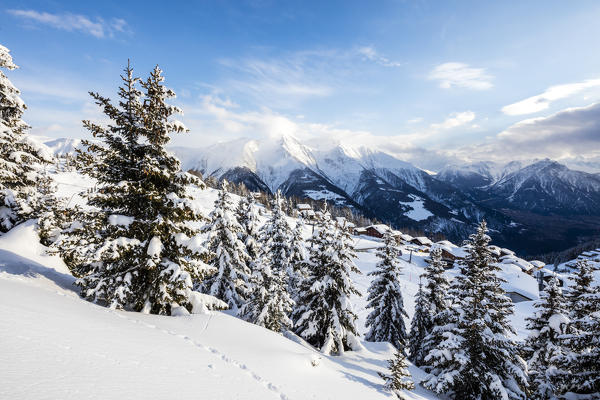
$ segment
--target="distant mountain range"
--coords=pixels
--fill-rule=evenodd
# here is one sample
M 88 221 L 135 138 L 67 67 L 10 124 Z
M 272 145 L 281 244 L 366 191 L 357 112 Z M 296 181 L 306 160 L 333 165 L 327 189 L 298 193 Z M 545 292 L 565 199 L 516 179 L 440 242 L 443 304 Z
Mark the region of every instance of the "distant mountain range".
M 398 228 L 407 227 L 421 229 L 429 233 L 440 232 L 455 242 L 464 239 L 472 230 L 475 223 L 484 217 L 488 222 L 495 243 L 517 250 L 524 255 L 534 255 L 568 248 L 600 235 L 600 175 L 572 170 L 554 160 L 541 160 L 503 164 L 484 162 L 447 166 L 436 174 L 425 171 L 384 152 L 363 147 L 350 147 L 342 144 L 328 149 L 314 149 L 289 136 L 271 140 L 238 139 L 199 149 L 187 148 L 171 148 L 181 160 L 183 168 L 238 183 L 243 182 L 249 189 L 270 192 L 280 190 L 284 195 L 319 200 L 324 199 L 339 206 L 344 206 Z M 59 139 L 45 143 L 58 154 L 68 153 L 81 144 L 77 139 Z

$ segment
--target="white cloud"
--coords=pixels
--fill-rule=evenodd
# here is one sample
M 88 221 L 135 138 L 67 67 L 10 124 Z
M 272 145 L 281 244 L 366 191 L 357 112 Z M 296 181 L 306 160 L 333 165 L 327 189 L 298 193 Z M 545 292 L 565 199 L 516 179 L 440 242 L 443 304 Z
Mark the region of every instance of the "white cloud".
M 574 83 L 551 86 L 541 94 L 527 98 L 518 102 L 505 106 L 502 109 L 503 113 L 510 115 L 522 115 L 534 113 L 547 109 L 553 101 L 569 97 L 587 89 L 600 86 L 600 79 L 592 79 L 585 81 Z
M 485 90 L 493 87 L 492 81 L 493 77 L 485 72 L 487 71 L 482 68 L 474 68 L 465 63 L 453 62 L 448 62 L 436 66 L 429 74 L 427 79 L 439 81 L 440 88 L 449 89 L 455 87 L 477 90 Z
M 332 96 L 339 84 L 340 76 L 335 74 L 337 66 L 332 64 L 337 60 L 336 55 L 325 51 L 307 51 L 290 53 L 282 56 L 258 58 L 254 57 L 238 59 L 221 59 L 220 64 L 232 70 L 231 78 L 219 83 L 219 89 L 234 95 L 249 96 L 254 103 L 274 108 L 297 109 L 298 105 L 308 99 Z
M 128 26 L 126 20 L 119 18 L 114 18 L 108 21 L 98 17 L 93 19 L 84 15 L 74 14 L 70 13 L 54 14 L 46 12 L 40 12 L 33 10 L 7 10 L 8 13 L 14 16 L 28 21 L 50 26 L 57 29 L 69 31 L 79 31 L 93 36 L 98 38 L 113 37 L 116 32 L 124 33 L 128 31 Z
M 495 137 L 485 143 L 472 145 L 458 150 L 456 154 L 471 159 L 501 161 L 507 161 L 523 159 L 543 158 L 547 157 L 558 160 L 580 157 L 589 158 L 600 158 L 600 102 L 589 106 L 565 109 L 550 116 L 526 119 L 510 126 Z
M 467 124 L 475 119 L 475 113 L 471 111 L 462 112 L 454 113 L 449 117 L 441 123 L 437 123 L 431 124 L 431 128 L 435 130 L 447 130 L 451 129 Z
M 403 63 L 389 60 L 389 59 L 379 54 L 376 49 L 370 46 L 366 46 L 364 47 L 360 47 L 357 51 L 359 55 L 366 59 L 374 62 L 380 65 L 387 67 L 399 67 L 405 64 Z

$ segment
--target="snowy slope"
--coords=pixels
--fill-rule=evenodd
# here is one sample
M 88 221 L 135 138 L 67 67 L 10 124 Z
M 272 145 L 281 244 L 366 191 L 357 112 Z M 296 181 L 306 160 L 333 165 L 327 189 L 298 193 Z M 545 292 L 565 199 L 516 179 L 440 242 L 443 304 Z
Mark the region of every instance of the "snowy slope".
M 0 387 L 0 398 L 29 399 L 143 398 L 147 399 L 180 398 L 227 399 L 338 399 L 343 398 L 372 399 L 393 398 L 382 390 L 382 381 L 376 373 L 383 371 L 393 351 L 389 344 L 361 342 L 364 348 L 339 357 L 322 355 L 293 335 L 285 337 L 242 321 L 224 312 L 176 317 L 159 316 L 110 310 L 87 302 L 79 298 L 71 276 L 63 262 L 56 256 L 47 256 L 45 247 L 39 244 L 33 222 L 27 222 L 0 237 L 0 353 L 4 356 L 0 366 L 0 377 L 8 377 Z M 352 297 L 359 334 L 367 332 L 364 324 L 368 313 L 366 297 L 371 278 L 368 274 L 376 265 L 375 249 L 381 245 L 379 240 L 366 237 L 354 237 L 358 251 L 356 263 L 363 274 L 353 274 L 352 278 L 362 295 Z M 407 313 L 411 318 L 414 312 L 414 297 L 427 253 L 409 252 L 404 248 L 401 264 L 403 269 L 402 285 Z M 71 199 L 71 205 L 82 202 L 76 193 L 94 185 L 76 172 L 62 172 L 55 175 L 60 195 Z M 196 207 L 205 214 L 209 212 L 216 197 L 216 191 L 192 189 Z M 511 284 L 531 290 L 533 278 L 509 267 L 502 276 Z M 524 319 L 531 311 L 531 302 L 518 304 L 513 321 L 521 338 L 524 334 Z M 406 399 L 437 399 L 433 394 L 418 386 Z M 411 366 L 410 371 L 417 382 L 425 376 L 421 370 Z M 305 235 L 310 235 L 310 226 L 306 226 Z M 455 275 L 456 270 L 449 270 L 449 276 Z M 35 376 L 35 384 L 31 384 L 31 376 Z
M 371 399 L 392 398 L 382 388 L 377 372 L 384 371 L 387 358 L 391 357 L 392 349 L 387 343 L 365 343 L 365 349 L 338 357 L 327 357 L 315 351 L 295 336 L 292 340 L 220 312 L 182 317 L 169 317 L 110 310 L 87 302 L 78 297 L 72 285 L 73 279 L 58 258 L 45 256 L 41 245 L 30 246 L 36 239 L 32 223 L 26 223 L 0 238 L 0 331 L 1 377 L 8 377 L 0 387 L 0 398 L 21 399 L 78 399 L 131 398 L 162 399 L 171 398 L 175 392 L 179 398 L 228 399 L 329 399 L 350 398 Z M 422 388 L 406 396 L 413 399 L 436 398 Z M 417 379 L 423 376 L 419 369 L 411 368 Z

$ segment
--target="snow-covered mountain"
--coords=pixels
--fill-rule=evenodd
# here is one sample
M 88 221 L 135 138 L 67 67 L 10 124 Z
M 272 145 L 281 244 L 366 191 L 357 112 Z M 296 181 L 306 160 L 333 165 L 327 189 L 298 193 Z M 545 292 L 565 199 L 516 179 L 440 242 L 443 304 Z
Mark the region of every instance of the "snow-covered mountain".
M 600 233 L 596 219 L 581 220 L 580 215 L 597 217 L 600 222 L 600 179 L 599 175 L 572 170 L 552 160 L 513 161 L 506 164 L 487 162 L 467 163 L 447 166 L 434 175 L 383 151 L 363 146 L 357 147 L 342 143 L 316 148 L 301 142 L 293 136 L 286 135 L 276 138 L 259 140 L 243 138 L 215 144 L 204 148 L 176 147 L 171 148 L 182 161 L 183 168 L 210 176 L 244 184 L 252 190 L 271 192 L 279 190 L 285 195 L 327 201 L 336 205 L 349 207 L 367 216 L 398 227 L 409 227 L 431 232 L 439 232 L 454 240 L 464 237 L 474 223 L 485 217 L 494 232 L 494 239 L 521 252 L 539 254 L 546 251 L 567 248 Z M 74 139 L 59 139 L 46 143 L 57 155 L 71 152 L 81 144 Z M 548 219 L 549 215 L 573 216 L 568 221 Z
M 338 206 L 350 207 L 365 215 L 396 226 L 410 227 L 431 232 L 440 232 L 453 239 L 463 238 L 473 224 L 482 218 L 486 218 L 491 227 L 498 230 L 510 224 L 510 220 L 501 214 L 485 207 L 478 206 L 473 200 L 450 184 L 437 179 L 429 173 L 391 155 L 365 146 L 353 147 L 343 144 L 315 149 L 290 136 L 284 136 L 277 139 L 265 140 L 240 139 L 195 150 L 174 148 L 183 163 L 184 168 L 198 171 L 202 174 L 244 183 L 249 188 L 273 192 L 280 190 L 284 195 L 317 200 L 325 200 Z
M 509 217 L 521 227 L 513 236 L 509 244 L 520 251 L 539 254 L 549 251 L 553 248 L 565 249 L 590 240 L 600 235 L 600 177 L 596 174 L 573 170 L 558 162 L 546 159 L 524 163 L 514 162 L 504 165 L 489 163 L 472 164 L 448 167 L 439 173 L 436 178 L 452 184 L 466 194 L 479 205 L 498 210 Z
M 598 175 L 570 169 L 564 165 L 552 160 L 546 159 L 527 163 L 513 162 L 503 165 L 487 162 L 462 165 L 448 166 L 438 173 L 436 178 L 452 184 L 495 208 L 506 208 L 546 214 L 550 213 L 563 214 L 587 214 L 594 215 L 598 214 L 600 197 L 600 182 Z
M 75 153 L 76 149 L 81 148 L 82 144 L 82 139 L 66 138 L 60 138 L 51 140 L 43 141 L 43 144 L 49 148 L 51 152 L 57 156 L 71 155 Z
M 532 211 L 542 213 L 571 214 L 583 214 L 598 215 L 600 208 L 600 177 L 584 172 L 571 170 L 555 161 L 549 160 L 542 160 L 506 175 L 488 187 L 485 192 L 492 193 L 498 206 Z

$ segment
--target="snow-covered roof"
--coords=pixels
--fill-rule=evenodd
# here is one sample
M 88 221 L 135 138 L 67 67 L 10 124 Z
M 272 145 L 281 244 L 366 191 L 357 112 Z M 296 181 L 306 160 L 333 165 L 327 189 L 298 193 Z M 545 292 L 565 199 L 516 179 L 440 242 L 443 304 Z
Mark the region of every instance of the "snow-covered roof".
M 429 238 L 425 237 L 415 237 L 414 240 L 418 242 L 422 245 L 432 245 L 433 243 Z
M 399 237 L 402 240 L 406 242 L 409 242 L 413 240 L 413 237 L 407 234 L 406 234 L 401 233 L 395 236 Z
M 518 267 L 523 271 L 528 271 L 534 268 L 534 266 L 529 262 L 513 255 L 507 255 L 500 258 L 500 263 L 503 264 L 510 264 L 514 265 Z
M 309 204 L 303 203 L 299 204 L 297 204 L 297 209 L 302 211 L 305 210 L 311 210 L 312 208 Z
M 374 225 L 371 225 L 366 229 L 371 228 L 375 229 L 378 233 L 379 233 L 383 235 L 384 234 L 390 229 L 387 225 L 383 224 L 378 224 Z
M 538 281 L 534 277 L 525 273 L 519 266 L 512 264 L 502 264 L 504 263 L 498 265 L 501 269 L 497 275 L 507 281 L 501 284 L 505 291 L 517 293 L 534 300 L 539 297 Z
M 451 242 L 447 241 L 448 240 L 444 240 L 434 243 L 431 247 L 431 249 L 439 248 L 451 254 L 455 257 L 460 258 L 465 258 L 467 254 L 464 248 L 459 247 Z

